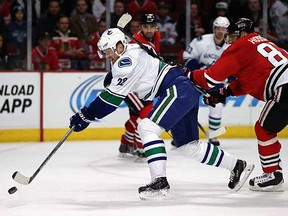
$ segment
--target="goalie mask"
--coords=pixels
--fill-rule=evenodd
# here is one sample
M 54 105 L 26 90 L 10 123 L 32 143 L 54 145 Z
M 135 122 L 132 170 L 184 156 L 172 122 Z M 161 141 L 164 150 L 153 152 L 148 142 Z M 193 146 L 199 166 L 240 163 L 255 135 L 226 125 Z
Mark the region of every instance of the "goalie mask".
M 98 54 L 100 58 L 103 58 L 107 53 L 111 52 L 111 51 L 115 53 L 119 56 L 125 52 L 127 45 L 128 44 L 125 36 L 123 32 L 122 32 L 117 28 L 109 28 L 111 29 L 107 29 L 101 36 L 97 44 L 98 48 Z M 118 43 L 122 43 L 124 47 L 124 49 L 122 53 L 118 53 L 117 50 L 117 45 Z

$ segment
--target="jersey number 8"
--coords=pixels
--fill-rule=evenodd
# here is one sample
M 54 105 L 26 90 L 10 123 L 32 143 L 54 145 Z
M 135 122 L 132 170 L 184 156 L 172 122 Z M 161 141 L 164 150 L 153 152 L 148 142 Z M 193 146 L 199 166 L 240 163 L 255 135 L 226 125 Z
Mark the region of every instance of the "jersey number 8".
M 275 67 L 276 67 L 286 62 L 287 60 L 287 58 L 278 50 L 273 46 L 273 43 L 262 43 L 257 46 L 257 50 L 263 57 L 267 58 L 270 63 Z

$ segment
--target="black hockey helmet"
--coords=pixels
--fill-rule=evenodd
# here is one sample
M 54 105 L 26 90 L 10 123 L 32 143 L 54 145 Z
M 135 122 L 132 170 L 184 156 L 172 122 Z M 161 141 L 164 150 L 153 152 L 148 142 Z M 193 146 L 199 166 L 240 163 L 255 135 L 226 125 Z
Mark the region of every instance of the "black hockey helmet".
M 147 14 L 142 14 L 140 21 L 140 24 L 156 24 L 156 22 L 154 14 L 146 13 Z
M 239 18 L 239 19 L 233 22 L 229 25 L 227 30 L 228 34 L 235 33 L 238 35 L 239 38 L 240 34 L 240 33 L 244 31 L 245 32 L 250 33 L 254 32 L 254 27 L 253 23 L 250 19 L 246 18 Z

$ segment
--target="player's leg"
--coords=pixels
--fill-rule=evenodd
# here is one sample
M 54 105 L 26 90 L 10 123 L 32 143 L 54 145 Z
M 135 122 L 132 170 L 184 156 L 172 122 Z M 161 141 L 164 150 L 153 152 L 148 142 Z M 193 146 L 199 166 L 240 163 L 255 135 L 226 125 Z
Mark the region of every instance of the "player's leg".
M 209 133 L 216 130 L 220 128 L 221 124 L 221 120 L 222 116 L 223 104 L 221 103 L 219 103 L 214 107 L 209 106 L 209 115 L 208 119 L 209 127 Z M 209 141 L 212 144 L 218 146 L 220 145 L 220 143 L 217 138 L 218 137 L 212 137 L 214 138 L 210 138 Z
M 134 143 L 135 129 L 137 126 L 137 122 L 138 116 L 132 115 L 130 115 L 128 120 L 126 121 L 125 126 L 125 132 L 121 137 L 121 142 L 119 148 L 119 157 L 128 158 L 129 158 L 133 157 L 134 153 Z
M 236 158 L 227 152 L 212 144 L 208 142 L 199 141 L 198 128 L 198 107 L 190 110 L 171 130 L 171 132 L 175 141 L 179 151 L 183 156 L 194 159 L 199 162 L 210 166 L 219 167 L 229 170 L 231 172 L 231 176 L 228 184 L 229 188 L 239 190 L 247 179 L 252 170 L 250 172 L 251 165 L 247 166 L 246 162 L 242 160 Z
M 134 139 L 135 147 L 134 162 L 145 162 L 145 155 L 142 141 L 139 133 L 137 128 L 136 126 Z M 139 116 L 137 121 L 137 125 L 138 127 L 138 123 L 143 119 L 147 117 L 153 106 L 153 105 L 152 101 L 148 101 L 140 100 L 144 107 L 139 111 Z
M 258 150 L 263 173 L 261 176 L 258 176 L 250 180 L 249 184 L 251 190 L 264 191 L 284 191 L 283 182 L 284 182 L 283 177 L 281 165 L 280 153 L 281 145 L 277 137 L 277 133 L 283 130 L 287 126 L 288 122 L 288 85 L 283 86 L 278 88 L 275 95 L 273 100 L 268 101 L 265 105 L 258 120 L 255 125 L 255 132 L 257 137 L 258 145 Z
M 198 94 L 196 98 L 189 95 L 194 89 L 187 79 L 186 82 L 180 82 L 163 91 L 147 118 L 143 119 L 139 124 L 138 129 L 143 143 L 146 159 L 149 166 L 152 181 L 151 183 L 139 188 L 139 195 L 141 199 L 150 199 L 154 197 L 165 197 L 169 192 L 170 187 L 167 179 L 166 172 L 167 156 L 164 141 L 160 137 L 163 130 L 170 130 L 179 120 L 185 116 L 185 115 L 193 106 L 198 105 Z
M 135 132 L 138 124 L 139 110 L 140 110 L 144 107 L 140 101 L 140 99 L 133 93 L 129 93 L 125 99 L 126 100 L 124 100 L 128 107 L 129 111 L 129 119 L 126 121 L 125 126 L 125 132 L 121 137 L 121 141 L 119 149 L 119 157 L 129 158 L 133 157 L 135 148 L 134 141 L 135 143 Z

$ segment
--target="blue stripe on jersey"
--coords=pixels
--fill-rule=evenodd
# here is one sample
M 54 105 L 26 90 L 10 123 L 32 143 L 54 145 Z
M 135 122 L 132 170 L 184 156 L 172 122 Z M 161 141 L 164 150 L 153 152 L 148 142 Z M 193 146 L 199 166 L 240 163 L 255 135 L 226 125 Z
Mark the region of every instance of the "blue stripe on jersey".
M 163 140 L 154 140 L 150 142 L 144 144 L 143 147 L 145 148 L 152 145 L 161 143 L 165 143 L 164 142 Z
M 222 151 L 221 149 L 221 154 L 219 159 L 216 165 L 217 168 L 221 163 L 223 159 L 224 155 L 223 149 Z
M 203 163 L 206 161 L 209 154 L 211 148 L 211 144 L 209 143 L 207 143 L 207 147 L 204 158 L 202 158 L 204 159 L 200 162 Z
M 163 160 L 167 160 L 167 157 L 166 157 L 162 156 L 164 157 L 159 157 L 153 158 L 147 161 L 148 163 L 148 164 L 153 162 L 156 161 Z

